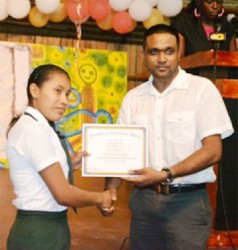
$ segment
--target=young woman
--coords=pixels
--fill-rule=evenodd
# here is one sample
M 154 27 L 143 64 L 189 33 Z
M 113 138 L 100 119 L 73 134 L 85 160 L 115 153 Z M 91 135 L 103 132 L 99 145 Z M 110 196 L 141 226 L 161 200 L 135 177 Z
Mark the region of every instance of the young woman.
M 67 157 L 59 138 L 52 125 L 56 121 L 60 120 L 67 108 L 71 88 L 69 75 L 64 70 L 57 66 L 48 64 L 50 65 L 42 65 L 36 68 L 29 77 L 27 88 L 27 93 L 29 101 L 29 105 L 24 112 L 19 118 L 10 128 L 7 141 L 7 155 L 9 163 L 10 176 L 16 196 L 13 202 L 17 209 L 17 213 L 15 221 L 10 231 L 7 242 L 7 249 L 22 249 L 26 250 L 31 249 L 38 250 L 48 249 L 53 250 L 70 249 L 70 233 L 67 218 L 67 206 L 77 207 L 90 206 L 96 205 L 100 208 L 111 211 L 113 209 L 112 202 L 113 198 L 110 192 L 91 192 L 80 189 L 70 184 L 68 180 L 69 168 Z M 82 157 L 86 155 L 86 152 L 78 152 L 71 159 L 72 165 L 74 169 L 80 169 Z

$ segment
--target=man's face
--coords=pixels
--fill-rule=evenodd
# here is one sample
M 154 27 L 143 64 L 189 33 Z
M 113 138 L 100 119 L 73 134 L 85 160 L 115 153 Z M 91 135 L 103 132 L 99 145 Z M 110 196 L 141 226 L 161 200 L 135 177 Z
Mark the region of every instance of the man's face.
M 172 81 L 176 74 L 177 74 L 179 61 L 179 49 L 176 41 L 176 37 L 171 34 L 167 33 L 161 34 L 154 34 L 147 37 L 147 41 L 146 46 L 144 50 L 144 56 L 145 64 L 148 70 L 153 76 L 155 79 L 168 81 Z

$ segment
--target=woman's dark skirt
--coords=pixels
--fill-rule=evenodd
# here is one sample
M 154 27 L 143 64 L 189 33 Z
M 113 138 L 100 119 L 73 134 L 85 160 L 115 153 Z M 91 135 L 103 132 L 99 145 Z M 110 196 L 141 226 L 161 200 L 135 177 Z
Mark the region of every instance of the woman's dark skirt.
M 68 222 L 67 217 L 67 210 L 60 212 L 50 212 L 32 211 L 28 211 L 18 210 L 15 221 L 11 228 L 10 233 L 7 240 L 7 249 L 10 250 L 66 250 L 70 249 L 70 234 Z

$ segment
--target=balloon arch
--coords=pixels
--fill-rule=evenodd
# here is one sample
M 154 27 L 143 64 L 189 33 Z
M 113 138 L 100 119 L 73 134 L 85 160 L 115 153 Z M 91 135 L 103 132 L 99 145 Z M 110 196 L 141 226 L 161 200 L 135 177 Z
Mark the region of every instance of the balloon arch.
M 35 0 L 35 5 L 31 6 L 31 0 L 0 0 L 0 22 L 10 16 L 15 19 L 22 19 L 28 17 L 30 24 L 35 27 L 40 28 L 44 27 L 50 21 L 55 23 L 59 23 L 63 21 L 67 18 L 75 24 L 79 33 L 78 38 L 82 29 L 78 28 L 90 18 L 94 19 L 98 27 L 103 30 L 111 30 L 111 29 L 120 34 L 125 34 L 133 31 L 137 25 L 137 22 L 142 22 L 146 29 L 156 24 L 163 23 L 170 24 L 170 17 L 177 15 L 183 8 L 183 0 L 49 0 Z

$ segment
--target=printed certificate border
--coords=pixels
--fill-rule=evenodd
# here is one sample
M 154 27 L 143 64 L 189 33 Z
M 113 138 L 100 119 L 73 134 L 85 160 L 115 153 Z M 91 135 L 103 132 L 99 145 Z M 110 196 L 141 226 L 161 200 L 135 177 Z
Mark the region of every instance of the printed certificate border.
M 141 157 L 142 161 L 142 165 L 145 167 L 147 166 L 148 152 L 147 153 L 148 145 L 148 135 L 147 137 L 148 130 L 147 126 L 143 125 L 128 125 L 108 124 L 83 124 L 82 150 L 88 152 L 88 150 L 90 142 L 88 136 L 90 130 L 92 129 L 112 131 L 124 131 L 122 130 L 131 131 L 140 130 L 142 135 L 142 144 L 141 142 L 142 152 L 143 152 Z M 82 176 L 89 177 L 117 177 L 134 176 L 128 172 L 129 171 L 125 172 L 105 171 L 88 171 L 89 165 L 88 167 L 88 162 L 87 157 L 90 157 L 89 156 L 83 157 L 82 166 Z

